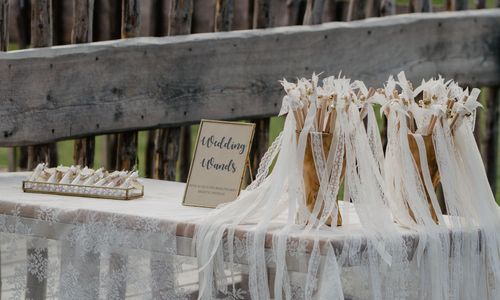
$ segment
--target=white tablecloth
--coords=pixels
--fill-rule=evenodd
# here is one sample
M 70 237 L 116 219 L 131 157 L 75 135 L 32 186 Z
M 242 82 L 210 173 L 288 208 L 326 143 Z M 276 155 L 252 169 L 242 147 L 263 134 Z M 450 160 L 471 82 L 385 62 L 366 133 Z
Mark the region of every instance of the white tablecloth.
M 27 173 L 0 174 L 0 238 L 2 290 L 4 297 L 42 299 L 47 298 L 70 299 L 190 299 L 196 296 L 198 276 L 196 259 L 191 247 L 191 239 L 196 222 L 212 210 L 207 208 L 183 206 L 181 202 L 185 185 L 181 183 L 144 179 L 144 197 L 136 200 L 123 201 L 40 194 L 22 193 L 21 184 Z M 293 299 L 300 299 L 302 276 L 300 270 L 307 268 L 308 258 L 311 251 L 311 242 L 307 234 L 295 231 L 289 238 L 288 244 L 287 265 L 291 282 L 296 282 L 297 296 Z M 346 296 L 362 299 L 368 297 L 365 277 L 368 270 L 357 268 L 358 261 L 367 258 L 361 242 L 357 249 L 358 256 L 350 254 L 342 272 L 342 285 Z M 346 243 L 363 237 L 355 212 L 350 205 L 348 211 L 342 204 L 341 209 L 346 224 L 341 227 L 322 231 L 319 236 L 340 252 Z M 249 286 L 245 286 L 246 257 L 238 248 L 244 244 L 252 225 L 242 226 L 235 240 L 235 261 L 239 272 L 232 279 L 238 292 L 229 294 L 214 294 L 215 298 L 228 299 L 247 299 Z M 401 228 L 401 233 L 408 236 L 408 255 L 412 255 L 415 244 L 411 231 Z M 280 228 L 286 221 L 286 213 L 273 221 L 269 231 Z M 272 255 L 267 252 L 270 272 L 275 268 Z M 266 243 L 266 247 L 272 243 L 270 239 Z

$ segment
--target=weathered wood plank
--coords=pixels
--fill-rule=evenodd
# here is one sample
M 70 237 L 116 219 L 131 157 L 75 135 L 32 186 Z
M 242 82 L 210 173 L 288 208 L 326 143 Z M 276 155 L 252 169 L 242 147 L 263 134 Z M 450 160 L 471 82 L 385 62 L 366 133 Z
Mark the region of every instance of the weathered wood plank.
M 271 7 L 272 3 L 271 0 L 254 0 L 253 21 L 253 27 L 254 29 L 259 28 L 267 28 L 271 27 Z
M 162 179 L 174 181 L 176 180 L 176 164 L 179 152 L 180 140 L 180 127 L 174 127 L 172 128 L 164 128 L 157 130 L 157 133 L 155 141 L 155 163 L 153 173 L 155 179 Z
M 292 25 L 302 24 L 303 22 L 304 13 L 301 11 L 302 7 L 303 0 L 287 0 L 286 3 L 286 12 L 285 21 L 284 19 L 285 24 L 289 26 Z
M 191 150 L 192 146 L 191 139 L 191 126 L 181 126 L 180 129 L 179 152 L 179 155 L 177 159 L 178 163 L 179 175 L 178 180 L 182 182 L 186 182 L 189 174 L 189 170 L 191 162 Z M 171 165 L 174 166 L 174 162 L 172 162 Z M 171 131 L 174 128 L 170 128 Z
M 150 30 L 149 35 L 154 36 L 166 36 L 168 32 L 168 24 L 170 4 L 170 0 L 151 0 L 151 8 L 150 17 L 151 15 L 150 24 Z
M 71 39 L 73 44 L 83 43 L 87 43 L 92 41 L 93 35 L 93 28 L 94 0 L 82 0 L 78 1 L 75 1 L 73 7 L 73 26 Z
M 71 42 L 74 44 L 92 42 L 93 36 L 92 32 L 93 28 L 94 0 L 73 1 L 73 26 L 71 38 Z M 95 136 L 88 136 L 74 141 L 74 145 L 73 158 L 76 165 L 93 167 L 95 148 Z
M 51 0 L 42 0 L 38 1 L 32 1 L 31 6 L 31 44 L 33 48 L 40 47 L 45 47 L 52 46 L 53 33 L 52 30 L 53 23 L 52 20 L 52 9 Z
M 331 23 L 314 26 L 286 27 L 262 30 L 198 34 L 186 36 L 158 38 L 145 38 L 0 53 L 0 101 L 0 145 L 5 146 L 37 143 L 87 135 L 195 123 L 202 118 L 221 119 L 244 119 L 274 115 L 279 111 L 282 92 L 277 80 L 283 77 L 309 76 L 314 71 L 335 74 L 342 70 L 344 74 L 364 81 L 369 85 L 381 85 L 390 75 L 405 69 L 410 80 L 418 80 L 438 74 L 455 79 L 461 83 L 479 86 L 496 86 L 500 81 L 500 31 L 500 9 L 405 15 L 346 23 Z M 386 37 L 391 37 L 391 43 L 381 42 Z M 457 39 L 466 32 L 468 39 Z
M 453 0 L 452 5 L 452 9 L 458 11 L 463 10 L 467 10 L 468 8 L 468 1 L 466 0 Z
M 223 31 L 228 31 L 232 29 L 233 25 L 234 13 L 234 9 L 235 5 L 234 0 L 216 0 L 215 21 L 215 26 L 214 31 L 218 32 Z
M 73 158 L 74 164 L 76 165 L 92 167 L 93 166 L 95 150 L 95 136 L 91 136 L 87 137 L 81 138 L 74 141 Z
M 476 0 L 474 2 L 475 4 L 475 8 L 478 9 L 482 9 L 486 8 L 486 0 Z
M 366 10 L 367 0 L 350 0 L 349 3 L 347 20 L 349 21 L 365 19 L 367 17 Z
M 381 0 L 367 0 L 366 5 L 365 11 L 366 13 L 366 18 L 373 17 L 378 17 L 382 16 L 381 14 L 383 6 L 381 6 L 386 4 Z
M 30 43 L 30 31 L 31 5 L 30 1 L 16 1 L 12 6 L 18 6 L 18 13 L 15 20 L 16 22 L 18 41 L 19 45 L 19 49 L 23 49 L 27 48 Z
M 234 19 L 232 30 L 242 30 L 251 29 L 253 25 L 253 9 L 254 5 L 253 4 L 254 0 L 240 0 L 235 2 Z
M 323 0 L 307 0 L 306 9 L 303 22 L 304 25 L 309 25 L 322 24 L 323 10 L 325 6 L 325 1 Z
M 0 51 L 7 51 L 8 47 L 9 39 L 9 33 L 8 29 L 9 23 L 9 1 L 7 0 L 1 0 L 0 3 Z
M 183 35 L 191 33 L 191 29 L 193 9 L 193 0 L 171 0 L 171 4 L 169 16 L 169 22 L 168 33 L 170 36 L 175 35 Z
M 140 2 L 136 0 L 122 0 L 122 21 L 121 32 L 122 38 L 131 38 L 139 36 L 140 28 Z
M 202 33 L 213 32 L 215 27 L 216 19 L 215 10 L 216 12 L 216 0 L 209 0 L 211 1 L 203 0 L 193 0 L 193 10 L 192 15 L 191 28 L 190 33 Z
M 121 35 L 121 0 L 99 0 L 94 2 L 94 9 L 95 13 L 93 25 L 93 41 L 104 41 L 114 39 L 119 39 Z
M 62 45 L 71 43 L 71 38 L 73 26 L 69 25 L 73 23 L 73 1 L 63 0 L 52 0 L 53 29 L 53 45 Z
M 148 178 L 153 178 L 154 163 L 155 153 L 155 142 L 156 130 L 150 130 L 148 131 L 147 132 L 147 136 L 146 147 L 144 155 L 145 161 L 144 159 L 145 165 L 145 177 Z
M 380 16 L 386 16 L 395 15 L 396 13 L 396 1 L 394 0 L 382 0 L 380 6 Z
M 412 13 L 428 12 L 432 12 L 433 11 L 432 2 L 431 0 L 410 0 L 409 3 L 409 12 Z

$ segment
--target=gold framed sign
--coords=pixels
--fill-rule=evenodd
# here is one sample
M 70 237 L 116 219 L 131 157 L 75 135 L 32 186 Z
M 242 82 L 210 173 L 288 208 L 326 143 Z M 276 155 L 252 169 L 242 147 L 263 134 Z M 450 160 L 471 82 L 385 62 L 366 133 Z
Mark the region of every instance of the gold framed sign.
M 250 123 L 230 122 L 207 120 L 202 120 L 199 127 L 198 136 L 194 153 L 191 164 L 183 201 L 183 205 L 196 206 L 213 208 L 220 204 L 235 200 L 239 194 L 248 159 L 254 132 L 255 124 Z

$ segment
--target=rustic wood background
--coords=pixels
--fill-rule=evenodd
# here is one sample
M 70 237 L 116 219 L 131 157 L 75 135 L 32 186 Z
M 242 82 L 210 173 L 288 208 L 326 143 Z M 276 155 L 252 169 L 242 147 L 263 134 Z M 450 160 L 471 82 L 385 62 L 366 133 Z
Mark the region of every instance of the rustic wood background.
M 40 161 L 58 164 L 56 141 L 74 139 L 73 163 L 92 166 L 96 153 L 96 135 L 106 134 L 102 151 L 103 163 L 108 169 L 129 169 L 143 159 L 146 177 L 170 180 L 186 180 L 191 154 L 191 125 L 203 118 L 238 120 L 249 120 L 258 124 L 251 156 L 254 172 L 269 143 L 270 117 L 278 113 L 282 92 L 277 80 L 283 77 L 310 76 L 311 72 L 342 73 L 378 86 L 391 74 L 405 69 L 412 80 L 439 74 L 483 90 L 483 103 L 487 109 L 478 117 L 476 138 L 481 149 L 491 186 L 495 192 L 498 155 L 498 131 L 500 68 L 500 21 L 500 10 L 477 10 L 490 6 L 500 6 L 500 2 L 449 0 L 438 6 L 427 0 L 412 0 L 403 5 L 392 0 L 126 0 L 84 0 L 74 1 L 52 0 L 0 0 L 0 51 L 7 51 L 9 46 L 21 49 L 103 41 L 107 42 L 0 53 L 0 146 L 9 146 L 8 171 L 31 169 Z M 475 9 L 461 13 L 417 14 L 355 22 L 349 21 L 413 12 L 435 12 L 447 10 L 464 10 Z M 147 130 L 146 152 L 139 158 L 138 145 L 138 130 Z M 342 21 L 318 26 L 283 26 L 320 24 L 334 21 Z

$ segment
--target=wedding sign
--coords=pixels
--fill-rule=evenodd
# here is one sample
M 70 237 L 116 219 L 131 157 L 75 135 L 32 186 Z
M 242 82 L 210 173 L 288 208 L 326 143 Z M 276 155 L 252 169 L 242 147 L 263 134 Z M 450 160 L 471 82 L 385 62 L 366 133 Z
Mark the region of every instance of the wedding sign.
M 213 208 L 222 203 L 228 202 L 236 199 L 239 194 L 248 158 L 254 131 L 255 124 L 247 123 L 215 121 L 209 120 L 202 120 L 200 126 L 196 146 L 191 165 L 184 196 L 183 204 L 192 206 L 209 207 Z

